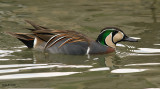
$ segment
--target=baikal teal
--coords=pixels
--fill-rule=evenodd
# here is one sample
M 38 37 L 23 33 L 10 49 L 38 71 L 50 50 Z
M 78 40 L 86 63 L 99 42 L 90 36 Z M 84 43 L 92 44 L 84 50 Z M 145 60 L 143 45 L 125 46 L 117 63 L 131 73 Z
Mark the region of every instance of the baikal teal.
M 116 43 L 123 41 L 137 42 L 137 40 L 132 38 L 130 38 L 127 36 L 126 36 L 124 32 L 118 28 L 114 27 L 107 27 L 103 29 L 102 30 L 96 41 L 88 37 L 81 33 L 75 31 L 65 30 L 52 30 L 48 28 L 38 25 L 30 21 L 26 21 L 34 27 L 34 29 L 30 29 L 30 28 L 27 30 L 31 30 L 32 33 L 17 33 L 7 32 L 10 34 L 15 37 L 21 41 L 29 48 L 33 48 L 37 50 L 43 51 L 55 54 L 55 53 L 68 54 L 75 55 L 94 54 L 101 54 L 114 52 L 116 47 Z

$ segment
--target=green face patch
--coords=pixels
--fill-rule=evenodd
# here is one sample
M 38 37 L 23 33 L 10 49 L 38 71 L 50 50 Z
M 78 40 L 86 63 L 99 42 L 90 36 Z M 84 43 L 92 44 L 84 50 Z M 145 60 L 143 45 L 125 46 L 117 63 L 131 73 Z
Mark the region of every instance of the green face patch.
M 98 35 L 97 41 L 101 43 L 103 45 L 107 45 L 105 41 L 106 37 L 112 32 L 115 30 L 111 29 L 108 29 L 103 31 L 102 32 L 99 36 Z

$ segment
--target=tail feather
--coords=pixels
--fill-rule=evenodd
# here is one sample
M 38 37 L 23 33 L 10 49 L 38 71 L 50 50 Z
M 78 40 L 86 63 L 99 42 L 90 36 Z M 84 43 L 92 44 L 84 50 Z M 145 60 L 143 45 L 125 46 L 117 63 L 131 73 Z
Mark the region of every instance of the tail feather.
M 9 32 L 5 32 L 8 34 L 14 37 L 15 37 L 25 44 L 28 48 L 33 48 L 34 45 L 35 33 L 17 33 Z M 25 28 L 32 31 L 34 31 L 32 32 L 39 30 L 45 30 L 49 28 L 47 28 L 36 24 L 31 21 L 26 20 L 24 20 L 35 28 Z
M 33 47 L 34 43 L 33 45 L 35 36 L 32 34 L 22 33 L 18 33 L 6 32 L 12 36 L 16 37 L 18 39 L 22 42 L 29 48 L 33 48 Z
M 29 28 L 24 28 L 31 31 L 37 31 L 35 29 Z
M 33 45 L 34 42 L 34 38 L 33 40 L 28 40 L 18 39 L 25 44 L 28 48 L 33 48 L 34 43 Z
M 31 21 L 27 20 L 24 20 L 35 28 L 36 29 L 30 29 L 26 28 L 29 30 L 34 31 L 39 30 L 43 30 L 48 29 L 48 28 L 41 26 L 40 26 L 36 24 Z

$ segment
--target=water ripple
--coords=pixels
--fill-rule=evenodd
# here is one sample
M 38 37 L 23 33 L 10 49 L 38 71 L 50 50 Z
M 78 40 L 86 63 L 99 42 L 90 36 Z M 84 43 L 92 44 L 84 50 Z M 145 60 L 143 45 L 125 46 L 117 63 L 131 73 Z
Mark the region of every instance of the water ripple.
M 160 53 L 160 49 L 150 48 L 137 48 L 140 50 L 134 50 L 134 52 L 139 53 Z
M 152 66 L 155 65 L 160 65 L 160 63 L 141 63 L 137 64 L 128 64 L 124 66 L 141 66 L 152 65 Z
M 94 66 L 86 65 L 64 65 L 66 64 L 55 65 L 41 64 L 18 64 L 16 65 L 0 65 L 0 68 L 10 68 L 21 67 L 25 67 L 23 68 L 9 69 L 5 69 L 1 70 L 3 69 L 0 70 L 0 74 L 3 73 L 10 73 L 23 71 L 37 69 L 52 68 L 90 68 Z M 28 67 L 29 66 L 31 67 Z
M 88 70 L 90 71 L 101 71 L 110 70 L 110 68 L 108 67 L 103 67 L 99 68 L 94 68 Z
M 44 73 L 32 73 L 18 74 L 14 74 L 4 75 L 0 76 L 0 80 L 12 79 L 16 79 L 29 78 L 34 78 L 47 77 L 52 77 L 65 76 L 75 74 L 80 73 L 82 72 L 46 72 Z
M 127 68 L 125 69 L 116 69 L 111 71 L 111 73 L 129 73 L 142 72 L 147 70 L 149 69 L 131 69 Z

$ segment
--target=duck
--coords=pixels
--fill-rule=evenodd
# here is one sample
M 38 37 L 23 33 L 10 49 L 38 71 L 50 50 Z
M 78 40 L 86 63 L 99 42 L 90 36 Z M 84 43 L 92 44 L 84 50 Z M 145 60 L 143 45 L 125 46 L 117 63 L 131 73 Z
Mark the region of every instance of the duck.
M 31 33 L 22 33 L 6 32 L 10 35 L 14 37 L 15 37 L 22 42 L 29 48 L 45 52 L 47 52 L 55 54 L 64 54 L 75 55 L 94 54 L 105 54 L 113 52 L 116 50 L 116 44 L 119 42 L 124 41 L 133 42 L 137 42 L 138 40 L 127 36 L 122 30 L 116 27 L 106 27 L 102 29 L 98 36 L 96 40 L 94 40 L 83 34 L 79 32 L 71 30 L 62 30 L 50 29 L 46 27 L 41 26 L 36 24 L 31 21 L 25 20 L 26 22 L 30 24 L 33 28 L 25 28 L 31 31 Z

